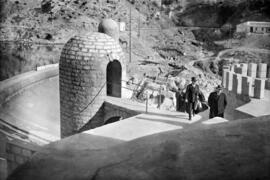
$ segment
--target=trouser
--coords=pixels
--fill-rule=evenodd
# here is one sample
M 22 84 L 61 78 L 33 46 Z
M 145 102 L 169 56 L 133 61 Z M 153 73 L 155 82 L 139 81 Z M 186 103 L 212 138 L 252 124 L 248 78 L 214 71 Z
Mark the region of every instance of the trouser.
M 224 118 L 224 113 L 222 113 L 218 114 L 215 116 L 220 117 Z
M 189 116 L 189 120 L 191 120 L 192 114 L 194 117 L 195 112 L 194 111 L 195 106 L 195 102 L 188 102 L 187 104 L 187 108 Z
M 212 111 L 211 110 L 210 108 L 209 119 L 216 117 L 220 117 L 224 118 L 224 113 L 222 113 L 218 114 Z
M 215 113 L 211 108 L 209 114 L 209 119 L 213 118 L 217 115 Z

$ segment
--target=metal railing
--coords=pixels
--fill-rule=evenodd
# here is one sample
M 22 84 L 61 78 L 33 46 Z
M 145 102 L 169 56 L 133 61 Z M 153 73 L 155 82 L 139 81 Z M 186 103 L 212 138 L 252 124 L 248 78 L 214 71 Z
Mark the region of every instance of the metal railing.
M 146 104 L 146 108 L 145 112 L 147 113 L 148 112 L 149 100 L 149 95 L 147 91 L 146 92 L 145 94 L 144 90 L 147 89 L 149 90 L 149 88 L 147 88 L 147 85 L 144 80 L 140 81 L 143 82 L 144 81 L 143 85 L 142 83 L 137 84 L 139 83 L 130 82 L 132 81 L 121 80 L 121 82 L 124 82 L 130 85 L 130 84 L 135 85 L 135 89 L 134 87 L 133 89 L 128 87 L 122 86 L 122 83 L 117 83 L 107 82 L 103 83 L 101 87 L 94 97 L 89 102 L 85 107 L 78 112 L 72 114 L 72 116 L 81 114 L 83 112 L 92 104 L 94 103 L 96 99 L 100 94 L 106 85 L 120 86 L 122 88 L 126 89 L 130 91 L 132 91 L 132 95 L 131 99 L 138 99 L 140 95 L 142 98 L 143 96 L 143 100 L 145 100 Z M 158 107 L 160 110 L 161 100 L 161 84 L 159 89 L 157 89 L 159 93 L 158 98 Z M 140 89 L 140 88 L 144 88 L 145 89 Z M 142 94 L 140 93 L 141 91 L 142 93 Z M 139 93 L 141 94 L 138 94 Z

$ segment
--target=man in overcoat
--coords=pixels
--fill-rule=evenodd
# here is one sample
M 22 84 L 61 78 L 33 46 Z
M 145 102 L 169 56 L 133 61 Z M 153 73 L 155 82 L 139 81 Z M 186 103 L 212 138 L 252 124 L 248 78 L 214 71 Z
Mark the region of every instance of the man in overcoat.
M 209 118 L 218 117 L 224 117 L 225 107 L 226 109 L 227 103 L 227 99 L 226 94 L 222 92 L 222 87 L 219 85 L 218 85 L 215 90 L 214 92 L 210 93 L 209 97 L 208 98 L 208 104 L 210 108 Z
M 200 91 L 199 87 L 196 82 L 196 77 L 192 77 L 191 80 L 191 84 L 188 85 L 186 89 L 186 94 L 185 101 L 187 104 L 187 111 L 189 115 L 189 120 L 193 119 L 192 118 L 192 114 L 194 117 L 195 113 L 195 102 L 198 100 Z

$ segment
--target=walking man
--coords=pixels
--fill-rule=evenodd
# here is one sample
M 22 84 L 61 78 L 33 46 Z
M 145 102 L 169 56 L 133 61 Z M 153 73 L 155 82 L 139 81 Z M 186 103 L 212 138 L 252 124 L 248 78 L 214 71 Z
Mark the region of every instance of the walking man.
M 208 98 L 208 104 L 210 108 L 209 118 L 218 117 L 224 117 L 224 112 L 227 105 L 227 98 L 225 94 L 225 93 L 222 92 L 222 87 L 219 85 L 218 85 L 215 90 L 214 92 L 210 93 L 209 97 Z
M 195 103 L 198 99 L 199 93 L 200 92 L 199 87 L 196 83 L 196 78 L 194 77 L 192 77 L 191 80 L 192 81 L 191 84 L 188 85 L 186 89 L 186 94 L 185 101 L 187 104 L 187 111 L 189 115 L 189 120 L 193 119 L 192 118 L 192 114 L 194 117 L 195 113 Z

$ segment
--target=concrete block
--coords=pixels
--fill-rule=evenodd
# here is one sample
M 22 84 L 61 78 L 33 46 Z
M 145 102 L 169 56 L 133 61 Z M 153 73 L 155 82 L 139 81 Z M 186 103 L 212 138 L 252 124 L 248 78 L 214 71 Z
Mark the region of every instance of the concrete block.
M 237 94 L 241 94 L 242 92 L 242 75 L 237 75 Z
M 233 72 L 234 72 L 235 66 L 236 65 L 231 65 L 230 67 L 230 71 Z
M 257 64 L 254 63 L 250 63 L 248 66 L 248 76 L 256 78 L 257 70 Z
M 235 73 L 238 74 L 242 74 L 242 68 L 240 67 L 235 67 Z
M 230 66 L 228 65 L 223 65 L 223 70 L 226 70 L 230 71 Z
M 233 74 L 233 79 L 232 88 L 232 92 L 234 92 L 236 94 L 241 94 L 242 92 L 242 76 L 238 74 Z
M 270 78 L 270 66 L 268 66 L 267 69 L 267 78 Z
M 237 74 L 233 74 L 233 78 L 232 87 L 232 92 L 236 94 L 237 92 Z
M 248 68 L 248 64 L 244 63 L 242 63 L 241 66 L 242 70 L 242 74 L 243 76 L 247 76 Z
M 265 83 L 265 89 L 270 90 L 270 79 L 267 79 Z
M 226 72 L 226 78 L 227 76 L 226 81 L 226 87 L 230 92 L 232 90 L 233 80 L 233 74 L 235 73 L 230 72 Z
M 259 63 L 258 67 L 258 71 L 257 76 L 259 78 L 266 78 L 267 72 L 267 64 L 265 63 Z
M 222 84 L 224 88 L 227 88 L 226 85 L 227 72 L 229 72 L 229 70 L 227 69 L 223 69 L 222 80 Z
M 248 96 L 252 97 L 253 95 L 253 89 L 252 84 L 253 86 L 252 79 L 251 77 L 243 76 L 242 77 L 242 94 Z
M 254 95 L 255 98 L 259 98 L 260 99 L 264 98 L 265 84 L 265 80 L 263 79 L 255 79 Z

